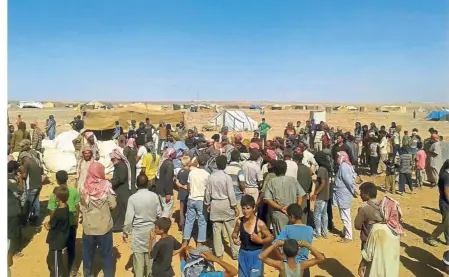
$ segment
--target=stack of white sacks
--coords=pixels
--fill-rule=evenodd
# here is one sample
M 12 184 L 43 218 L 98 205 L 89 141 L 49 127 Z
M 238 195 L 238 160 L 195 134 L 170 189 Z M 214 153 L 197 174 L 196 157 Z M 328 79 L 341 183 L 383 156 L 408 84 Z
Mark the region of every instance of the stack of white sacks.
M 43 139 L 42 146 L 44 148 L 43 159 L 43 164 L 47 172 L 55 173 L 60 170 L 64 170 L 71 174 L 75 174 L 76 172 L 77 161 L 75 157 L 75 149 L 72 141 L 80 134 L 73 130 L 60 133 L 53 141 L 47 139 Z M 103 164 L 105 168 L 105 173 L 108 174 L 113 171 L 113 165 L 110 160 L 109 155 L 114 149 L 118 147 L 114 140 L 108 141 L 97 141 L 100 152 L 100 158 L 99 162 Z

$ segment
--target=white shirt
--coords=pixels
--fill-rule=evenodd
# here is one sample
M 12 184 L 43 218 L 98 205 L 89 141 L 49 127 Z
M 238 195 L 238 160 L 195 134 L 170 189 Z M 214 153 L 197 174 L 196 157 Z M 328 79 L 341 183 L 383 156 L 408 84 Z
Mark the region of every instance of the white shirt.
M 384 136 L 381 140 L 380 145 L 379 143 L 380 150 L 380 154 L 383 155 L 388 154 L 387 147 L 387 138 L 385 137 Z
M 189 185 L 190 189 L 190 193 L 188 198 L 192 200 L 197 200 L 204 201 L 205 192 L 208 179 L 210 175 L 205 169 L 197 168 L 199 169 L 194 170 L 189 173 L 188 180 Z
M 137 156 L 139 159 L 136 165 L 136 168 L 141 168 L 143 157 L 143 156 L 147 154 L 147 150 L 145 146 L 140 146 L 140 148 L 138 150 Z
M 315 135 L 315 137 L 314 142 L 317 143 L 321 142 L 321 139 L 324 134 L 325 134 L 324 131 L 317 131 Z
M 400 143 L 400 136 L 398 132 L 395 132 L 393 135 L 394 144 L 397 145 L 401 144 Z
M 297 176 L 298 166 L 296 162 L 291 160 L 285 160 L 285 161 L 287 165 L 287 170 L 285 176 L 289 176 L 294 178 L 297 179 Z
M 248 188 L 258 188 L 258 182 L 262 182 L 263 181 L 263 177 L 259 162 L 257 161 L 247 161 L 242 164 L 242 168 L 244 173 L 246 186 Z

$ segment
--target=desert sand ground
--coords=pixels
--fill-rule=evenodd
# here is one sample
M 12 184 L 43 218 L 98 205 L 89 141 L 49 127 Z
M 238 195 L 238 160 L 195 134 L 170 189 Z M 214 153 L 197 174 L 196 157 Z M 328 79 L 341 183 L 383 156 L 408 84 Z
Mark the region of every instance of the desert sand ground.
M 442 266 L 441 258 L 447 247 L 441 244 L 437 247 L 432 247 L 424 243 L 422 239 L 429 235 L 441 219 L 438 208 L 438 192 L 436 188 L 425 187 L 421 190 L 417 190 L 417 194 L 408 194 L 394 197 L 400 202 L 404 215 L 404 226 L 407 232 L 401 240 L 400 276 L 423 276 L 430 277 L 445 276 L 441 270 Z M 314 240 L 313 245 L 326 254 L 327 260 L 311 270 L 312 276 L 331 276 L 346 277 L 357 276 L 357 269 L 361 258 L 358 232 L 354 230 L 354 242 L 347 244 L 340 244 L 338 235 L 332 235 L 326 240 Z M 445 122 L 428 122 L 424 120 L 426 113 L 417 113 L 417 119 L 413 119 L 411 112 L 404 114 L 367 112 L 363 113 L 338 112 L 329 114 L 327 120 L 331 126 L 340 126 L 345 130 L 352 130 L 356 120 L 366 124 L 376 122 L 378 127 L 382 125 L 389 126 L 390 122 L 394 121 L 403 126 L 403 130 L 410 130 L 415 127 L 419 129 L 421 135 L 427 136 L 427 129 L 431 127 L 438 129 L 441 135 L 445 136 L 446 141 L 449 134 L 449 124 Z M 14 264 L 11 269 L 13 277 L 48 276 L 48 271 L 45 263 L 48 248 L 45 242 L 47 231 L 43 230 L 36 234 L 34 228 L 28 227 L 24 232 L 27 239 L 26 245 L 23 250 L 24 257 L 14 259 Z M 38 121 L 42 127 L 48 115 L 53 114 L 57 122 L 57 133 L 71 128 L 68 124 L 77 113 L 69 109 L 19 110 L 12 108 L 8 111 L 11 122 L 15 122 L 17 115 L 21 114 L 25 122 Z M 116 276 L 132 276 L 132 254 L 129 244 L 123 242 L 120 234 L 114 234 L 114 257 L 116 261 Z M 264 117 L 273 128 L 269 136 L 281 135 L 286 122 L 300 120 L 304 122 L 309 116 L 308 112 L 296 111 L 271 111 L 267 110 Z M 211 112 L 201 112 L 197 113 L 186 113 L 186 121 L 188 126 L 196 126 L 200 129 L 214 113 Z M 43 222 L 48 221 L 46 207 L 49 196 L 55 185 L 52 175 L 49 184 L 44 186 L 41 195 L 41 214 L 46 217 Z M 82 273 L 81 242 L 82 227 L 78 229 L 77 250 L 77 262 Z M 358 197 L 353 202 L 351 213 L 353 219 L 362 203 Z M 171 235 L 181 241 L 181 235 L 175 222 L 170 231 Z M 379 187 L 383 187 L 383 177 L 374 178 L 363 176 L 364 181 L 373 180 Z M 335 224 L 338 230 L 342 231 L 342 225 L 338 215 L 338 210 L 334 209 Z M 177 276 L 180 276 L 178 257 L 173 257 L 173 265 Z M 265 276 L 278 276 L 271 268 L 265 267 Z M 248 111 L 248 115 L 259 121 L 261 117 L 258 112 Z M 179 209 L 176 205 L 173 221 L 176 222 Z M 227 254 L 224 259 L 237 266 Z M 97 258 L 97 269 L 100 264 Z M 251 136 L 251 132 L 244 135 Z M 380 192 L 379 198 L 384 194 Z M 103 276 L 101 272 L 97 276 Z

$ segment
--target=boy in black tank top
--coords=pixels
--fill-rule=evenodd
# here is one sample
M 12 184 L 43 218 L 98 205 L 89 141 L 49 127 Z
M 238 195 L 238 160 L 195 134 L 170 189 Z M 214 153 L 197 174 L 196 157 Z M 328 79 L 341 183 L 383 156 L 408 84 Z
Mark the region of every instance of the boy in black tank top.
M 265 223 L 256 217 L 256 207 L 254 198 L 250 195 L 244 195 L 241 200 L 241 206 L 243 214 L 243 217 L 237 219 L 232 238 L 235 244 L 240 246 L 239 257 L 238 255 L 239 271 L 239 276 L 250 277 L 256 277 L 263 276 L 263 263 L 257 256 L 262 252 L 264 245 L 272 242 L 273 238 Z

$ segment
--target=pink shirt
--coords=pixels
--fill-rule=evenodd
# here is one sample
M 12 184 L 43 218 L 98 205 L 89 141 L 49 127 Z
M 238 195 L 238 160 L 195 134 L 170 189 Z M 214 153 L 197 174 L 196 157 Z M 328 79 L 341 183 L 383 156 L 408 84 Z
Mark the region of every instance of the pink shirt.
M 426 160 L 427 156 L 424 150 L 419 150 L 416 154 L 416 168 L 420 170 L 424 170 L 425 168 Z

